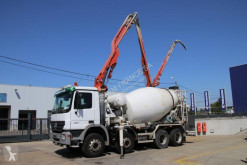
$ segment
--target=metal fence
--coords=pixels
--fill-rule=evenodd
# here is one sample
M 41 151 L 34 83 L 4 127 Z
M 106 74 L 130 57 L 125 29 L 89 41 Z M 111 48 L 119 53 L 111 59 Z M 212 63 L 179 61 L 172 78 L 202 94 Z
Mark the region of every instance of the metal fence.
M 50 130 L 49 124 L 49 120 L 46 118 L 31 118 L 31 115 L 28 115 L 28 118 L 8 119 L 1 119 L 0 117 L 0 143 L 11 142 L 30 141 L 35 140 L 48 139 Z

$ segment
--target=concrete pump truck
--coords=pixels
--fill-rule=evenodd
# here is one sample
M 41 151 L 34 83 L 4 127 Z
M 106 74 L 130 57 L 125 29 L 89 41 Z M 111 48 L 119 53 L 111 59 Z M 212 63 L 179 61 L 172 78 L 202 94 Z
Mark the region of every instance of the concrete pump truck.
M 176 43 L 179 43 L 186 49 L 183 43 L 178 40 L 174 41 L 165 58 L 153 82 L 152 83 L 147 62 L 137 13 L 134 13 L 127 16 L 127 17 L 114 38 L 111 44 L 111 53 L 105 64 L 96 78 L 94 87 L 89 87 L 67 86 L 55 93 L 55 102 L 51 117 L 51 131 L 50 136 L 54 144 L 59 145 L 64 145 L 70 150 L 82 151 L 86 157 L 95 157 L 101 155 L 104 151 L 106 146 L 115 146 L 121 154 L 121 158 L 123 158 L 123 154 L 132 152 L 136 143 L 153 143 L 157 148 L 161 149 L 165 148 L 170 144 L 176 146 L 181 145 L 185 138 L 185 126 L 188 119 L 187 115 L 188 107 L 186 103 L 186 94 L 176 86 L 169 89 L 159 88 L 155 88 L 159 83 L 160 77 Z M 108 96 L 107 93 L 106 79 L 110 79 L 117 62 L 119 54 L 118 46 L 120 42 L 129 29 L 134 23 L 136 26 L 138 38 L 141 51 L 141 62 L 144 74 L 146 78 L 146 87 L 140 88 L 128 93 L 120 93 Z

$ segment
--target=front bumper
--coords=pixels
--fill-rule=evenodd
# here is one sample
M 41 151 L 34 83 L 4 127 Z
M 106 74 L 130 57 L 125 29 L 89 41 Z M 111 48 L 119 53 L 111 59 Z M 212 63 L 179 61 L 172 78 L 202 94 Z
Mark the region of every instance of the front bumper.
M 50 137 L 52 140 L 54 144 L 59 145 L 69 145 L 70 147 L 71 143 L 71 138 L 72 136 L 70 132 L 55 133 L 51 132 Z

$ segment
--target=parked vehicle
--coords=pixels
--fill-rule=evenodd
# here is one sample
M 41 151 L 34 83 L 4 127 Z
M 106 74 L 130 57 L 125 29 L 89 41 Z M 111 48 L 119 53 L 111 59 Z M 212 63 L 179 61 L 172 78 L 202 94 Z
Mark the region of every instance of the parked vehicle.
M 112 42 L 112 51 L 107 61 L 96 78 L 94 87 L 90 87 L 66 86 L 55 94 L 55 102 L 51 117 L 51 138 L 54 143 L 58 145 L 65 145 L 70 150 L 82 150 L 86 157 L 93 157 L 101 155 L 104 152 L 105 146 L 117 146 L 122 158 L 124 153 L 129 153 L 134 149 L 135 143 L 153 143 L 157 148 L 162 149 L 167 147 L 169 143 L 175 146 L 180 146 L 185 139 L 185 125 L 188 119 L 187 116 L 188 107 L 186 104 L 186 95 L 184 91 L 179 90 L 177 86 L 167 89 L 154 88 L 159 85 L 160 77 L 170 56 L 177 42 L 181 44 L 185 47 L 181 41 L 175 40 L 170 49 L 164 61 L 161 66 L 159 72 L 152 83 L 145 54 L 140 28 L 139 21 L 136 13 L 128 15 Z M 141 60 L 144 74 L 146 78 L 146 87 L 135 90 L 129 93 L 121 93 L 108 96 L 106 83 L 106 79 L 110 79 L 117 62 L 119 54 L 118 45 L 133 23 L 136 25 L 139 42 L 142 56 Z

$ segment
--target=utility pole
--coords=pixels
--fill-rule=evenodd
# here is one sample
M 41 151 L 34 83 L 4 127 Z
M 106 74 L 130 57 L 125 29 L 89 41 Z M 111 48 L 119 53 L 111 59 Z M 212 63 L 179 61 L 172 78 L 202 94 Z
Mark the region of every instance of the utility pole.
M 176 77 L 170 77 L 170 79 L 174 79 L 175 80 L 175 86 L 178 87 L 177 79 L 176 81 L 175 78 Z

